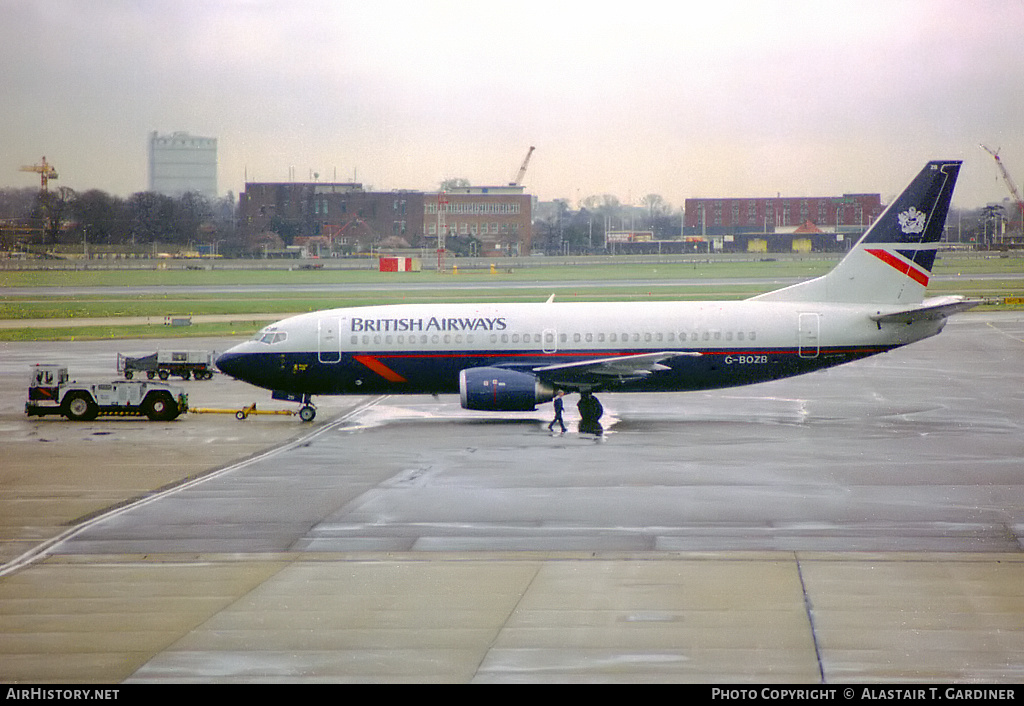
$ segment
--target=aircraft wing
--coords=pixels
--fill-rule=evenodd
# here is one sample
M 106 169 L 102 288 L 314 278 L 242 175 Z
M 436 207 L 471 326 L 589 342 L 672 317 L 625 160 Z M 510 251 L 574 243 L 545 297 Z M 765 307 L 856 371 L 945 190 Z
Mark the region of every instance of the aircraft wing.
M 541 378 L 556 384 L 579 384 L 590 385 L 632 381 L 669 368 L 662 361 L 681 356 L 701 356 L 700 352 L 660 351 L 659 352 L 591 359 L 532 368 L 532 372 Z
M 908 324 L 921 320 L 932 320 L 946 317 L 969 309 L 981 304 L 981 300 L 974 300 L 956 296 L 929 298 L 919 306 L 901 311 L 884 314 L 880 313 L 869 316 L 872 320 L 880 323 L 903 323 Z

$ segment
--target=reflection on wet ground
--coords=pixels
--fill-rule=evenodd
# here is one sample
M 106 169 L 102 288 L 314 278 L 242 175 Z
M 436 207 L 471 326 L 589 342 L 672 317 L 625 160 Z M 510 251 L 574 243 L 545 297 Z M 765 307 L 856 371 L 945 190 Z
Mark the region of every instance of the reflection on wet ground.
M 455 398 L 387 397 L 310 441 L 99 525 L 64 546 L 64 552 L 450 550 L 793 550 L 1020 551 L 1024 523 L 1024 482 L 1019 471 L 1024 452 L 1024 374 L 1020 365 L 1024 327 L 1018 318 L 992 323 L 968 318 L 934 339 L 858 363 L 794 379 L 710 393 L 602 395 L 601 430 L 582 428 L 572 400 L 566 404 L 567 433 L 549 432 L 550 406 L 528 413 L 496 414 L 461 411 Z

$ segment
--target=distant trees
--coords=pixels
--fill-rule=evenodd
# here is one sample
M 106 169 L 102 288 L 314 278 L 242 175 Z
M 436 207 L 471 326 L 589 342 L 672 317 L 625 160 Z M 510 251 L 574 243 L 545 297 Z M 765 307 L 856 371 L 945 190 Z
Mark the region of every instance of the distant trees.
M 661 195 L 655 194 L 648 194 L 640 200 L 647 210 L 649 219 L 653 221 L 656 217 L 666 214 L 670 209 L 669 204 L 665 201 Z
M 539 209 L 534 224 L 534 250 L 540 249 L 550 254 L 569 253 L 591 253 L 606 252 L 605 232 L 609 230 L 653 231 L 656 239 L 670 239 L 681 234 L 681 214 L 658 194 L 648 194 L 641 199 L 639 206 L 625 205 L 613 194 L 599 194 L 582 199 L 579 210 L 573 210 L 566 199 L 558 199 L 548 204 L 546 209 Z
M 99 244 L 112 245 L 130 242 L 130 220 L 125 201 L 99 190 L 93 189 L 77 195 L 71 205 L 72 228 L 70 234 L 76 235 L 81 234 L 82 238 L 95 245 Z
M 57 242 L 62 224 L 70 215 L 71 205 L 75 196 L 74 191 L 66 187 L 60 187 L 45 194 L 33 187 L 0 189 L 0 220 L 6 228 L 23 232 L 35 232 L 39 243 L 50 244 Z
M 982 208 L 978 218 L 980 224 L 980 228 L 975 236 L 976 241 L 984 247 L 988 247 L 997 242 L 1003 234 L 1006 220 L 1003 206 L 996 204 L 989 204 Z
M 221 243 L 220 250 L 240 247 L 235 234 L 236 203 L 233 194 L 212 201 L 192 191 L 176 198 L 151 192 L 138 192 L 125 199 L 96 189 L 78 193 L 66 186 L 44 193 L 36 189 L 0 189 L 0 220 L 19 224 L 39 234 L 39 243 L 46 246 L 62 243 L 87 243 L 91 245 L 137 246 L 155 243 L 183 246 Z
M 1008 220 L 1006 204 L 989 204 L 979 208 L 952 208 L 947 218 L 945 238 L 946 242 L 981 249 L 1005 246 L 1012 243 L 1019 244 L 1021 236 L 1019 226 L 1015 231 L 1012 222 Z
M 9 219 L 21 219 L 30 218 L 36 203 L 36 197 L 39 192 L 38 188 L 26 187 L 24 188 L 12 188 L 0 189 L 0 218 Z
M 139 192 L 128 198 L 128 211 L 131 222 L 130 226 L 136 243 L 167 242 L 173 241 L 174 223 L 175 219 L 174 215 L 175 203 L 171 197 L 151 192 Z
M 611 215 L 619 211 L 623 207 L 620 201 L 616 196 L 610 194 L 594 195 L 585 198 L 580 206 L 588 211 L 601 213 L 604 215 Z

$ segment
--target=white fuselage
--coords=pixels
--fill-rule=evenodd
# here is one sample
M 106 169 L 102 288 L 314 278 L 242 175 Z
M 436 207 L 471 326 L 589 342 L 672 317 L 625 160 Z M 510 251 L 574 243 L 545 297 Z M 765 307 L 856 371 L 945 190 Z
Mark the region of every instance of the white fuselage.
M 458 372 L 466 367 L 495 366 L 526 368 L 577 360 L 668 351 L 685 352 L 691 355 L 667 362 L 668 369 L 615 389 L 677 390 L 725 387 L 789 376 L 882 352 L 938 333 L 945 320 L 880 325 L 869 317 L 886 309 L 869 305 L 745 300 L 714 302 L 445 304 L 392 305 L 334 309 L 296 316 L 267 327 L 254 339 L 229 350 L 226 360 L 239 355 L 254 363 L 242 378 L 271 389 L 313 394 L 380 391 L 397 392 L 456 392 Z

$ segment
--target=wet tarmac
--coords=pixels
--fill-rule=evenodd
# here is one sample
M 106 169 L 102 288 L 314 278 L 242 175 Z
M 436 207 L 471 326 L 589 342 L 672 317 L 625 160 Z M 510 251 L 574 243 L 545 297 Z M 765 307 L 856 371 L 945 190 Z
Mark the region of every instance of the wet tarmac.
M 940 336 L 885 355 L 791 380 L 709 393 L 601 396 L 606 412 L 600 434 L 580 432 L 572 398 L 566 403 L 567 433 L 549 433 L 550 404 L 534 413 L 491 415 L 460 410 L 456 398 L 401 397 L 355 398 L 306 429 L 291 419 L 252 419 L 266 428 L 295 423 L 297 434 L 271 451 L 83 522 L 31 564 L 0 579 L 0 675 L 6 681 L 456 681 L 581 681 L 820 682 L 1021 681 L 1024 669 L 1024 314 L 969 314 L 954 319 Z M 187 416 L 172 428 L 203 427 Z
M 863 362 L 784 381 L 709 393 L 602 395 L 606 412 L 601 433 L 580 433 L 573 397 L 567 405 L 568 433 L 548 432 L 550 404 L 534 413 L 482 413 L 462 411 L 453 398 L 391 397 L 374 399 L 365 410 L 322 431 L 306 442 L 117 517 L 77 536 L 60 551 L 93 553 L 192 551 L 489 551 L 512 550 L 639 551 L 807 550 L 822 551 L 1019 551 L 1024 533 L 1024 372 L 1020 367 L 1024 326 L 1016 323 L 956 323 L 935 339 Z

